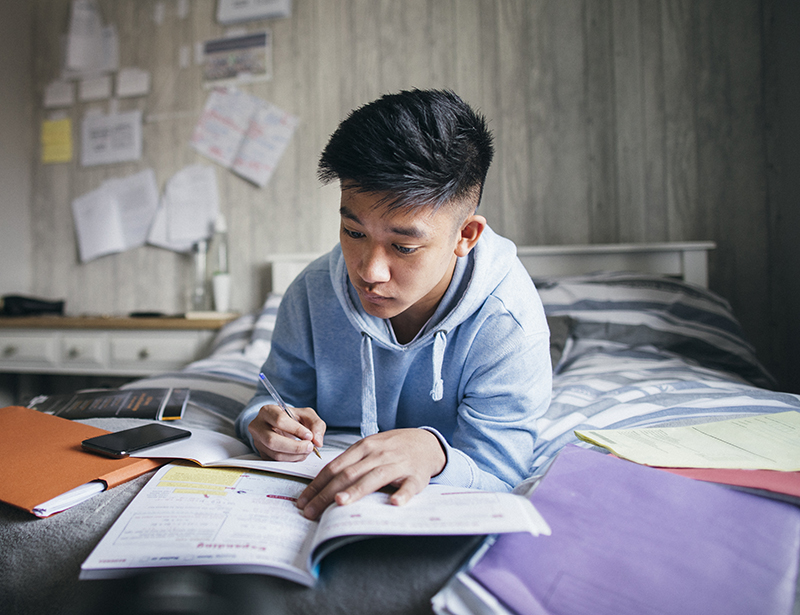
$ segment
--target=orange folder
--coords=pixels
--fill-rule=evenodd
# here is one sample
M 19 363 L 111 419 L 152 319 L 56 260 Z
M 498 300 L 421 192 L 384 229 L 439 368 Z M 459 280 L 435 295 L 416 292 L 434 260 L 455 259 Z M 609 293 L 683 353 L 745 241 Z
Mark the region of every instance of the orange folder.
M 0 500 L 31 512 L 38 505 L 90 481 L 101 480 L 109 489 L 163 465 L 164 461 L 134 458 L 117 459 L 107 458 L 83 451 L 81 447 L 82 440 L 110 432 L 101 429 L 23 407 L 13 406 L 0 409 Z

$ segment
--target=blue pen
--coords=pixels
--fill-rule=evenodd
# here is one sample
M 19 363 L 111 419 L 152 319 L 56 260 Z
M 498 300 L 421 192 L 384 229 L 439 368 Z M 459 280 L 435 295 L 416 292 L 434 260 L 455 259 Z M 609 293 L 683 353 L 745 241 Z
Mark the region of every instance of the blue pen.
M 296 418 L 285 403 L 275 387 L 263 373 L 259 373 L 259 377 L 276 402 L 287 415 L 292 419 L 298 422 Z M 313 451 L 320 460 L 321 456 L 316 446 L 314 446 Z

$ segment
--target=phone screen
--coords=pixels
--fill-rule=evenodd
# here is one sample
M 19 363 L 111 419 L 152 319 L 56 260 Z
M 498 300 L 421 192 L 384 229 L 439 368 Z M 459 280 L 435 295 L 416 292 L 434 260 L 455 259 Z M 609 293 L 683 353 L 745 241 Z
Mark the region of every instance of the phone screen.
M 128 457 L 131 453 L 163 443 L 190 436 L 192 432 L 166 425 L 158 424 L 148 424 L 143 426 L 91 438 L 83 441 L 82 446 L 85 450 L 116 458 Z

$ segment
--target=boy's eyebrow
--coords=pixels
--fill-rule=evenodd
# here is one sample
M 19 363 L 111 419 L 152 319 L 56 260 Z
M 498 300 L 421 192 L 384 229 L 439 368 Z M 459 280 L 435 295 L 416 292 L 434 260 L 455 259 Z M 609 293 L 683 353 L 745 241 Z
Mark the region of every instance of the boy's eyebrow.
M 416 239 L 423 239 L 427 237 L 427 234 L 422 230 L 415 227 L 393 227 L 388 230 L 393 234 L 404 236 Z M 340 206 L 340 215 L 344 218 L 351 220 L 356 223 L 362 224 L 358 216 L 345 206 Z

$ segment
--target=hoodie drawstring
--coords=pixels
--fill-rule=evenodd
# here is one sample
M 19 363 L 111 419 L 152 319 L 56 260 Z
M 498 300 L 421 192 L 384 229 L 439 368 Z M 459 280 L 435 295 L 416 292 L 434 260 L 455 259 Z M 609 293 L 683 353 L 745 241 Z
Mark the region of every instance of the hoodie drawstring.
M 362 409 L 360 429 L 362 437 L 378 433 L 377 414 L 376 388 L 373 355 L 372 339 L 368 333 L 362 331 L 361 354 L 362 386 L 362 394 L 361 403 Z M 447 342 L 447 332 L 439 329 L 434 336 L 432 364 L 433 374 L 433 385 L 430 394 L 434 401 L 440 401 L 443 396 L 443 380 L 441 376 L 445 350 Z
M 366 333 L 362 331 L 361 356 L 362 382 L 362 409 L 360 430 L 362 438 L 377 433 L 378 433 L 376 391 L 372 344 L 371 337 Z
M 447 341 L 447 333 L 443 330 L 438 330 L 435 335 L 433 347 L 433 385 L 430 394 L 434 401 L 440 401 L 443 396 L 443 380 L 441 377 L 444 354 Z

